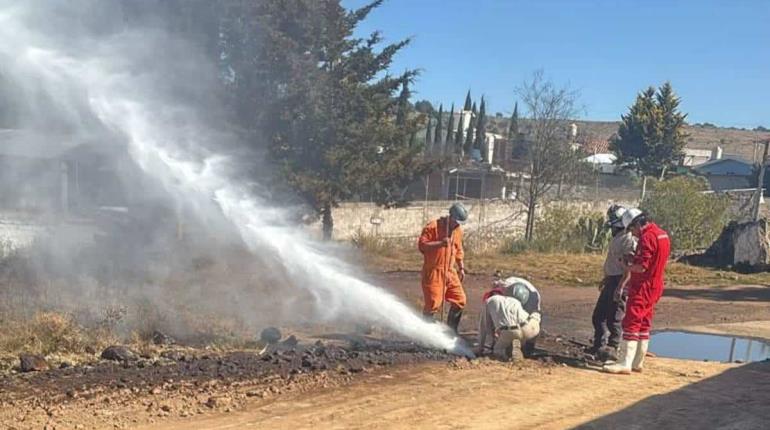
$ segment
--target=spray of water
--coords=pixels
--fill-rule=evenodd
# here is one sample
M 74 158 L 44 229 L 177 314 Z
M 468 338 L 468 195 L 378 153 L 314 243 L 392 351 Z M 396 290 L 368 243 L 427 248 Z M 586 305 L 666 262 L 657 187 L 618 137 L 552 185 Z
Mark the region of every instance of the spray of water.
M 276 257 L 291 282 L 309 291 L 315 299 L 322 322 L 351 321 L 371 323 L 395 331 L 423 345 L 467 356 L 473 355 L 462 340 L 448 333 L 445 326 L 427 322 L 393 295 L 354 276 L 346 263 L 335 257 L 328 246 L 309 239 L 307 233 L 286 222 L 289 214 L 253 192 L 253 188 L 233 178 L 231 160 L 227 156 L 210 152 L 210 140 L 223 138 L 227 133 L 204 125 L 199 112 L 181 103 L 159 97 L 161 81 L 155 76 L 142 73 L 141 64 L 133 64 L 128 53 L 152 49 L 145 34 L 140 38 L 127 32 L 109 41 L 92 41 L 85 51 L 72 52 L 50 43 L 50 38 L 21 20 L 18 9 L 6 7 L 0 10 L 0 37 L 7 42 L 1 52 L 4 58 L 15 58 L 15 67 L 23 67 L 31 78 L 38 79 L 48 88 L 71 88 L 86 99 L 85 104 L 104 127 L 126 141 L 132 158 L 144 171 L 164 184 L 166 189 L 202 214 L 215 214 L 235 228 L 244 242 L 255 255 L 269 255 Z

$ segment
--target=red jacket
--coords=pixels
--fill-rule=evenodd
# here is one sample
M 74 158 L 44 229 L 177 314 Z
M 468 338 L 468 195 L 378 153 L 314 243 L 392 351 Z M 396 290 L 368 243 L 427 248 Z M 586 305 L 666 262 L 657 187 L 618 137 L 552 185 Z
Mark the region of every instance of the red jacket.
M 641 294 L 654 303 L 661 297 L 664 287 L 664 274 L 670 253 L 670 239 L 667 233 L 654 223 L 650 222 L 643 227 L 633 262 L 642 266 L 645 272 L 640 273 L 632 273 L 629 283 L 629 294 Z

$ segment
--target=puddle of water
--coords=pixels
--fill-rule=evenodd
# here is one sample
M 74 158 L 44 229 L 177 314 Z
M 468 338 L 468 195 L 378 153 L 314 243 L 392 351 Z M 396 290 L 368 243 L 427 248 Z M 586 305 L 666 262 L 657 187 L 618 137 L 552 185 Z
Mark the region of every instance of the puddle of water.
M 650 350 L 658 356 L 684 359 L 729 362 L 734 362 L 738 361 L 745 362 L 760 361 L 770 359 L 770 343 L 753 339 L 719 335 L 703 334 L 675 331 L 654 332 L 650 344 Z

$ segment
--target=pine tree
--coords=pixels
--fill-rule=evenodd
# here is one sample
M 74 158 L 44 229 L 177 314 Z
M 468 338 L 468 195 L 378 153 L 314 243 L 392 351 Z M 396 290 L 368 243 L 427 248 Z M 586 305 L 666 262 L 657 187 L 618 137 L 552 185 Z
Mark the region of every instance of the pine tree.
M 440 104 L 437 121 L 435 126 L 433 139 L 434 151 L 441 152 L 442 138 L 441 140 L 443 129 L 443 104 Z
M 475 149 L 479 149 L 481 152 L 483 161 L 491 161 L 487 160 L 488 156 L 485 146 L 486 134 L 486 125 L 485 102 L 484 97 L 482 96 L 480 105 L 479 112 L 476 129 L 476 133 L 474 147 Z
M 655 159 L 662 164 L 664 169 L 668 166 L 673 166 L 681 159 L 684 147 L 686 143 L 688 135 L 684 130 L 685 121 L 687 116 L 679 111 L 680 98 L 675 94 L 670 82 L 666 82 L 660 87 L 656 96 L 656 101 L 660 114 L 660 130 L 661 134 L 660 139 L 660 143 L 653 154 Z M 661 171 L 661 177 L 665 173 Z
M 406 123 L 409 114 L 410 108 L 409 97 L 410 99 L 411 95 L 409 88 L 409 82 L 405 82 L 399 95 L 398 102 L 396 120 L 396 125 L 403 127 Z
M 468 129 L 466 133 L 465 139 L 464 150 L 466 154 L 471 154 L 471 151 L 473 148 L 474 139 L 475 135 L 474 133 L 476 125 L 477 111 L 476 104 L 474 101 L 471 110 L 471 117 Z
M 518 102 L 516 102 L 514 108 L 511 118 L 509 122 L 508 133 L 508 140 L 512 141 L 517 138 L 519 130 L 518 117 Z
M 468 90 L 465 101 L 463 110 L 466 111 L 472 110 L 471 109 L 471 95 L 470 90 Z
M 378 50 L 383 38 L 377 32 L 364 39 L 353 37 L 359 24 L 382 1 L 375 1 L 359 9 L 348 11 L 336 0 L 264 0 L 259 2 L 233 2 L 233 11 L 254 31 L 228 45 L 239 82 L 251 83 L 244 96 L 262 103 L 259 121 L 260 129 L 268 143 L 269 154 L 284 176 L 284 183 L 291 187 L 321 214 L 324 237 L 330 238 L 333 230 L 332 208 L 353 195 L 367 196 L 380 205 L 389 206 L 399 203 L 405 186 L 431 170 L 432 164 L 420 157 L 421 145 L 411 143 L 411 137 L 424 121 L 421 116 L 411 115 L 403 109 L 408 88 L 417 73 L 409 70 L 398 76 L 388 73 L 393 57 L 408 44 L 407 40 L 388 45 Z M 231 37 L 241 37 L 237 31 Z
M 445 152 L 449 154 L 451 145 L 453 143 L 452 134 L 454 131 L 454 103 L 452 103 L 451 108 L 450 114 L 446 131 L 446 134 L 444 142 L 446 150 Z
M 638 94 L 635 103 L 630 108 L 628 113 L 621 116 L 621 123 L 616 134 L 610 141 L 610 148 L 616 154 L 618 163 L 626 163 L 633 166 L 642 177 L 642 186 L 641 199 L 645 197 L 647 176 L 657 176 L 663 167 L 655 155 L 661 142 L 661 114 L 655 99 L 655 87 L 649 87 L 648 89 Z

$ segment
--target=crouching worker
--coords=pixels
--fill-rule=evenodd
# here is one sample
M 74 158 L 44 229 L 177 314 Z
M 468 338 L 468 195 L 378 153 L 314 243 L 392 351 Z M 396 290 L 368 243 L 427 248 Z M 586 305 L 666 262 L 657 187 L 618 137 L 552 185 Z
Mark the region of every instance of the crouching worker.
M 540 332 L 541 310 L 541 300 L 540 295 L 533 285 L 524 279 L 516 277 L 511 277 L 494 282 L 493 289 L 484 295 L 480 319 L 478 352 L 480 356 L 489 352 L 488 342 L 492 343 L 492 353 L 496 358 L 506 361 L 511 360 L 515 361 L 523 359 L 525 350 L 529 355 L 534 349 L 535 340 Z

